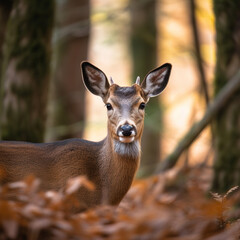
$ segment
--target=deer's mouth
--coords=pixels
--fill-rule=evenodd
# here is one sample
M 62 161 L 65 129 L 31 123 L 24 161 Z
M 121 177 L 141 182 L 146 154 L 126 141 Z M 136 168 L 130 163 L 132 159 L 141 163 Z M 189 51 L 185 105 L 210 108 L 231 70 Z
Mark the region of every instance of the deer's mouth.
M 135 140 L 135 136 L 123 137 L 125 136 L 119 136 L 119 141 L 123 143 L 130 143 L 134 141 Z

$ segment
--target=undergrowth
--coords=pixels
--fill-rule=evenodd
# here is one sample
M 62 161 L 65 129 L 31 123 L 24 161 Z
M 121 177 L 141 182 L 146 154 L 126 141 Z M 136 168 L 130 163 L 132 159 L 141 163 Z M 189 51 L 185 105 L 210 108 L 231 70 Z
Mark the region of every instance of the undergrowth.
M 199 171 L 191 170 L 187 172 L 174 170 L 143 180 L 136 181 L 124 199 L 118 207 L 110 206 L 99 206 L 80 213 L 74 213 L 70 210 L 81 205 L 76 196 L 77 190 L 83 186 L 94 191 L 94 187 L 86 178 L 81 176 L 68 181 L 65 188 L 59 191 L 40 191 L 40 180 L 30 176 L 21 181 L 2 185 L 0 189 L 0 239 L 27 239 L 31 240 L 44 239 L 100 239 L 122 240 L 134 239 L 138 240 L 171 239 L 201 240 L 240 239 L 240 226 L 239 221 L 240 211 L 236 206 L 239 201 L 238 187 L 231 188 L 224 196 L 214 192 L 207 198 L 206 188 L 198 178 Z

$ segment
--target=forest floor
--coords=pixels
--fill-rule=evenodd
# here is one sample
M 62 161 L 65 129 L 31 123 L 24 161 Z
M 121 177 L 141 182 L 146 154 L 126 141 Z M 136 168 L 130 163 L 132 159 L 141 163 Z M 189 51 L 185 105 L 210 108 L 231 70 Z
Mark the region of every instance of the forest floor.
M 5 185 L 0 188 L 0 239 L 28 239 L 32 240 L 39 239 L 97 239 L 126 240 L 130 239 L 145 240 L 165 239 L 170 240 L 200 240 L 204 239 L 213 240 L 222 240 L 240 239 L 240 211 L 238 207 L 240 195 L 237 187 L 232 188 L 224 195 L 210 192 L 211 168 L 194 168 L 185 170 L 174 169 L 162 174 L 142 180 L 136 180 L 119 207 L 101 206 L 76 214 L 70 213 L 69 208 L 74 204 L 78 204 L 74 195 L 78 188 L 84 186 L 91 189 L 92 185 L 83 177 L 78 177 L 70 182 L 64 191 L 56 192 L 52 191 L 44 192 L 39 191 L 39 180 L 29 176 L 25 181 Z

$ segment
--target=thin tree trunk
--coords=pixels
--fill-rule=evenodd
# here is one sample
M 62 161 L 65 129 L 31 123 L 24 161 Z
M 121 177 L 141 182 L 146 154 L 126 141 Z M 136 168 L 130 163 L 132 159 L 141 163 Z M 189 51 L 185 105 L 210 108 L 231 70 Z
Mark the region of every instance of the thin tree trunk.
M 233 186 L 240 185 L 240 89 L 232 96 L 231 104 L 228 107 L 223 109 L 217 116 L 214 123 L 215 149 L 216 152 L 214 168 L 214 176 L 212 185 L 213 191 L 224 192 Z M 217 95 L 220 90 L 228 83 L 231 78 L 240 68 L 240 0 L 234 0 L 230 1 L 226 0 L 219 1 L 214 0 L 214 6 L 216 30 L 217 56 L 217 60 L 215 72 L 215 94 Z
M 198 26 L 195 13 L 196 9 L 196 7 L 195 0 L 189 0 L 189 7 L 190 17 L 192 28 L 195 51 L 196 59 L 196 64 L 198 69 L 200 84 L 201 88 L 203 92 L 204 97 L 206 104 L 207 106 L 209 102 L 209 96 L 206 78 L 204 70 L 202 57 L 201 53 L 199 37 L 199 33 Z
M 88 51 L 90 28 L 90 4 L 89 0 L 68 0 L 63 3 L 60 3 L 58 7 L 58 23 L 57 30 L 58 44 L 55 74 L 55 79 L 53 87 L 54 89 L 54 110 L 52 123 L 53 127 L 52 136 L 50 136 L 50 140 L 56 140 L 75 137 L 82 137 L 85 119 L 85 89 L 81 77 L 80 64 L 82 61 L 87 59 Z
M 1 126 L 2 130 L 1 135 L 2 139 L 7 140 L 21 140 L 37 142 L 42 142 L 44 135 L 46 115 L 46 109 L 48 92 L 50 67 L 51 36 L 54 20 L 54 0 L 15 0 L 12 11 L 8 24 L 3 57 L 4 57 L 2 80 L 2 91 Z
M 133 62 L 133 79 L 135 80 L 137 76 L 141 76 L 142 78 L 151 70 L 156 67 L 157 61 L 157 38 L 156 15 L 156 0 L 130 0 L 131 26 L 131 51 Z M 146 113 L 145 124 L 142 142 L 142 161 L 140 171 L 140 176 L 145 176 L 150 174 L 154 172 L 155 167 L 159 160 L 160 152 L 160 130 L 162 126 L 162 114 L 158 98 L 153 98 L 148 104 L 146 109 Z

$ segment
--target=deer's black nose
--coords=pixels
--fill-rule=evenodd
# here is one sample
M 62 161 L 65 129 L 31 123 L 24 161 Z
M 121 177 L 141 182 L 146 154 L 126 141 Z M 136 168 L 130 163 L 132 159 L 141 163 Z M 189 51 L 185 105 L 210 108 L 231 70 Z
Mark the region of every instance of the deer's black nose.
M 128 124 L 124 124 L 126 125 L 122 125 L 120 128 L 122 132 L 123 136 L 131 136 L 133 130 L 133 126 Z

